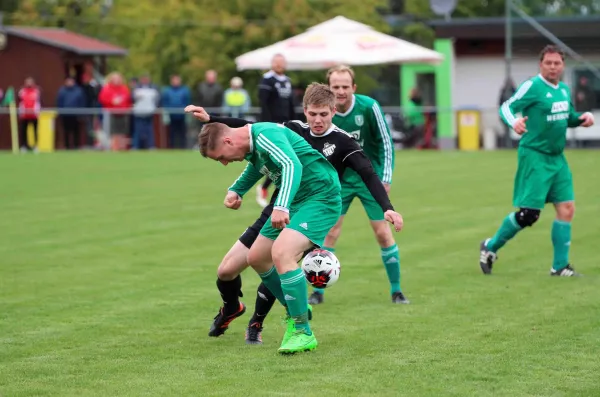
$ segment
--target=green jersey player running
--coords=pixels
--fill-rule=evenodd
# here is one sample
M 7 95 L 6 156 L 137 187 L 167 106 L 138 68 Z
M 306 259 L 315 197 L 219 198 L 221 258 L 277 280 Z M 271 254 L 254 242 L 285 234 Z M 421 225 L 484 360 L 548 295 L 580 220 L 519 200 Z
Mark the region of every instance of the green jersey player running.
M 286 306 L 295 325 L 291 333 L 286 332 L 279 349 L 279 353 L 292 353 L 316 349 L 317 342 L 308 322 L 308 296 L 305 276 L 296 263 L 301 255 L 314 245 L 322 246 L 324 238 L 340 216 L 341 204 L 339 178 L 334 168 L 322 154 L 310 146 L 308 142 L 293 131 L 282 125 L 267 122 L 246 125 L 240 128 L 232 128 L 220 123 L 206 124 L 202 129 L 198 140 L 201 154 L 226 165 L 234 161 L 247 161 L 248 165 L 240 176 L 229 189 L 225 199 L 225 207 L 238 210 L 242 203 L 242 197 L 264 176 L 268 176 L 279 190 L 271 215 L 247 254 L 247 263 L 256 270 L 264 283 L 282 305 Z
M 557 46 L 548 45 L 542 51 L 540 57 L 540 74 L 524 82 L 513 96 L 502 105 L 499 112 L 504 122 L 522 136 L 518 150 L 518 167 L 514 182 L 513 205 L 519 209 L 505 218 L 495 235 L 480 244 L 480 266 L 484 274 L 491 274 L 493 263 L 497 260 L 497 251 L 524 228 L 533 225 L 539 218 L 540 214 L 546 203 L 553 203 L 557 216 L 552 225 L 551 237 L 554 250 L 553 264 L 549 275 L 569 277 L 577 275 L 569 262 L 569 251 L 571 243 L 571 222 L 575 213 L 573 184 L 571 172 L 564 154 L 567 128 L 582 126 L 587 127 L 593 125 L 594 119 L 591 113 L 578 114 L 572 107 L 570 90 L 566 84 L 560 81 L 564 68 L 564 54 Z
M 330 88 L 336 96 L 336 107 L 337 111 L 333 119 L 333 123 L 353 136 L 358 142 L 369 159 L 382 182 L 388 194 L 391 186 L 395 155 L 391 134 L 384 118 L 383 113 L 377 101 L 367 96 L 355 94 L 354 72 L 350 67 L 341 65 L 331 68 L 327 73 L 327 80 Z M 342 191 L 342 213 L 336 225 L 329 231 L 323 248 L 332 252 L 340 235 L 343 220 L 354 198 L 359 198 L 370 220 L 372 229 L 381 248 L 380 253 L 391 287 L 391 298 L 394 303 L 410 303 L 401 291 L 400 282 L 400 260 L 399 251 L 391 231 L 384 218 L 384 212 L 369 192 L 361 178 L 354 170 L 346 169 L 341 181 Z M 309 299 L 309 303 L 314 304 L 324 303 L 324 290 L 315 288 Z

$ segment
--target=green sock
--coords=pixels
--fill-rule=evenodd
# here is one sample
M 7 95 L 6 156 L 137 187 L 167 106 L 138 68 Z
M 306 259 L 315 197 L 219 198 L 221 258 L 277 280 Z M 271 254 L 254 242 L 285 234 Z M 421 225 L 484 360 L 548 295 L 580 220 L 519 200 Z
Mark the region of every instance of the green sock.
M 290 271 L 280 275 L 281 281 L 281 286 L 289 312 L 290 316 L 294 319 L 297 329 L 302 329 L 310 335 L 311 333 L 310 327 L 308 321 L 308 292 L 305 277 L 303 272 L 299 267 L 296 270 Z
M 571 223 L 566 221 L 554 220 L 552 227 L 551 236 L 554 250 L 553 269 L 558 270 L 562 269 L 568 265 L 568 260 L 571 241 Z
M 318 288 L 313 288 L 313 292 L 319 293 L 320 294 L 324 294 L 325 290 L 326 289 Z M 330 252 L 334 253 L 335 252 L 335 248 L 326 247 L 322 247 L 322 249 L 323 249 Z
M 515 218 L 515 214 L 514 212 L 505 217 L 500 227 L 494 236 L 487 244 L 487 249 L 495 253 L 501 248 L 521 230 L 522 228 L 517 222 Z
M 391 246 L 386 248 L 381 248 L 381 257 L 386 270 L 387 275 L 391 286 L 391 293 L 397 292 L 401 292 L 400 283 L 400 261 L 399 250 L 397 244 Z
M 284 306 L 288 305 L 284 298 L 284 294 L 282 290 L 280 277 L 276 270 L 277 269 L 273 266 L 270 270 L 264 273 L 259 273 L 259 275 L 265 285 L 273 294 L 280 302 Z

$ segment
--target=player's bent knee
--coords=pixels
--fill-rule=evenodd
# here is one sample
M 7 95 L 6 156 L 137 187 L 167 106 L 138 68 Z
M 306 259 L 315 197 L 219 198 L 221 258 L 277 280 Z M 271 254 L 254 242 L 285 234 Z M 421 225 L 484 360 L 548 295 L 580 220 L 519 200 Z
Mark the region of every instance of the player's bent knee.
M 574 202 L 567 202 L 563 203 L 560 203 L 557 207 L 557 218 L 560 220 L 570 222 L 573 220 L 575 212 L 575 206 Z
M 536 223 L 540 217 L 541 211 L 537 209 L 524 208 L 520 208 L 515 214 L 515 219 L 521 228 L 529 227 Z
M 247 262 L 245 258 L 224 258 L 217 270 L 217 274 L 219 279 L 225 281 L 230 281 L 236 278 L 248 266 Z

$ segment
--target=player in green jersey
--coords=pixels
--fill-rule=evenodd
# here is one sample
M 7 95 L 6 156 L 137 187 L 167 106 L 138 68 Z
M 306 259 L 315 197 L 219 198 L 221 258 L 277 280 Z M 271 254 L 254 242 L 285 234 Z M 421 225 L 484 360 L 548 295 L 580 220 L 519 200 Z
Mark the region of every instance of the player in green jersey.
M 247 255 L 248 264 L 256 270 L 266 286 L 287 309 L 295 324 L 291 332 L 286 332 L 279 349 L 279 353 L 291 353 L 316 349 L 317 341 L 308 324 L 308 295 L 305 276 L 296 263 L 304 252 L 315 245 L 322 246 L 326 235 L 335 224 L 341 212 L 340 183 L 336 171 L 323 155 L 309 145 L 306 140 L 291 130 L 281 125 L 267 122 L 250 124 L 240 128 L 232 128 L 220 123 L 205 124 L 198 138 L 201 154 L 225 165 L 233 161 L 247 160 L 248 164 L 240 176 L 230 188 L 225 199 L 225 204 L 228 208 L 237 209 L 241 206 L 243 196 L 264 176 L 268 176 L 279 190 L 273 211 Z
M 518 150 L 518 167 L 514 182 L 513 205 L 519 209 L 505 218 L 495 235 L 480 243 L 480 266 L 484 274 L 491 274 L 493 264 L 497 259 L 497 251 L 525 227 L 532 226 L 538 219 L 546 203 L 553 203 L 557 216 L 552 225 L 551 237 L 554 250 L 553 264 L 549 275 L 569 277 L 578 275 L 569 262 L 569 251 L 571 243 L 571 224 L 575 211 L 572 175 L 564 153 L 567 129 L 580 126 L 587 127 L 593 125 L 594 119 L 591 113 L 578 114 L 573 109 L 569 87 L 560 80 L 564 69 L 564 54 L 557 46 L 549 45 L 542 50 L 540 57 L 540 73 L 522 84 L 514 95 L 502 105 L 499 112 L 504 122 L 522 136 Z
M 367 96 L 355 94 L 354 73 L 350 67 L 341 65 L 331 68 L 327 73 L 327 79 L 330 89 L 336 94 L 336 107 L 337 111 L 333 119 L 333 123 L 353 136 L 358 142 L 369 159 L 389 195 L 395 158 L 394 147 L 390 131 L 378 102 Z M 367 189 L 359 175 L 351 169 L 346 169 L 341 182 L 342 190 L 342 213 L 340 219 L 328 234 L 323 248 L 333 252 L 336 243 L 340 235 L 343 221 L 352 201 L 357 198 L 361 201 L 371 223 L 372 228 L 380 247 L 381 256 L 390 284 L 392 303 L 409 303 L 401 290 L 400 283 L 400 259 L 398 247 L 392 234 L 391 230 L 384 219 L 384 213 Z M 324 290 L 315 288 L 308 302 L 312 304 L 319 304 L 324 302 Z

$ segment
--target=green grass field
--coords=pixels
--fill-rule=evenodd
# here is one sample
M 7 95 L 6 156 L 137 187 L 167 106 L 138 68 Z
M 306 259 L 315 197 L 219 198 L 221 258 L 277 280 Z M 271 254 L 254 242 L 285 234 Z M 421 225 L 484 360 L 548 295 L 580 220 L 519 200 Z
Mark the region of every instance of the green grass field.
M 483 277 L 478 266 L 478 242 L 493 233 L 511 207 L 512 179 L 516 164 L 516 152 L 445 153 L 401 152 L 397 154 L 392 201 L 405 218 L 405 230 L 397 235 L 402 257 L 402 285 L 412 305 L 392 305 L 378 249 L 360 204 L 352 206 L 336 252 L 343 266 L 340 281 L 327 292 L 325 305 L 316 307 L 313 328 L 321 346 L 314 352 L 288 357 L 276 354 L 283 332 L 283 310 L 278 306 L 266 322 L 263 346 L 246 346 L 243 339 L 249 313 L 234 322 L 224 337 L 208 338 L 206 333 L 220 303 L 215 285 L 216 269 L 223 255 L 261 211 L 250 194 L 238 212 L 222 207 L 225 190 L 243 168 L 242 163 L 226 167 L 192 153 L 161 152 L 116 154 L 76 153 L 0 157 L 0 396 L 250 396 L 600 396 L 600 270 L 598 259 L 600 200 L 598 151 L 568 152 L 575 179 L 578 204 L 573 230 L 572 261 L 585 277 L 574 279 L 551 278 L 550 206 L 536 226 L 525 231 L 502 251 L 493 276 Z M 258 278 L 251 270 L 243 275 L 245 302 L 252 311 Z

